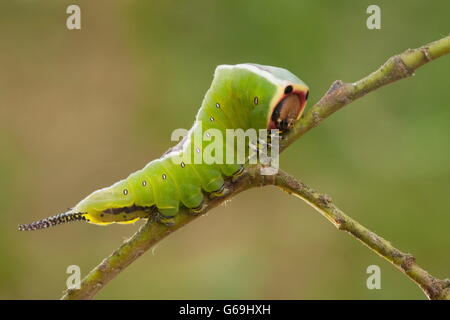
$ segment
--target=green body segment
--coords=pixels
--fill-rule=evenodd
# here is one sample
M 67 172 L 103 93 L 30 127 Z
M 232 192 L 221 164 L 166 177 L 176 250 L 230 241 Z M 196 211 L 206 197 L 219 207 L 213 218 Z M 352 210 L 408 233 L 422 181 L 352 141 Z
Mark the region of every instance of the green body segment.
M 121 223 L 133 222 L 140 218 L 149 217 L 152 212 L 158 212 L 165 217 L 175 216 L 182 206 L 189 208 L 198 208 L 206 195 L 215 192 L 220 192 L 224 184 L 224 180 L 240 171 L 243 164 L 233 163 L 227 164 L 225 159 L 226 145 L 223 151 L 223 160 L 221 164 L 194 163 L 196 153 L 204 151 L 212 141 L 201 139 L 200 144 L 196 144 L 195 135 L 208 129 L 216 129 L 226 136 L 226 129 L 267 129 L 267 124 L 274 107 L 274 103 L 283 96 L 284 89 L 288 84 L 297 85 L 300 90 L 307 90 L 306 84 L 285 69 L 247 64 L 232 66 L 221 66 L 217 67 L 211 87 L 207 92 L 195 120 L 194 126 L 182 145 L 160 158 L 150 162 L 143 169 L 133 173 L 128 177 L 109 187 L 96 191 L 77 204 L 71 211 L 84 214 L 87 221 L 98 224 Z M 185 162 L 173 161 L 184 157 Z

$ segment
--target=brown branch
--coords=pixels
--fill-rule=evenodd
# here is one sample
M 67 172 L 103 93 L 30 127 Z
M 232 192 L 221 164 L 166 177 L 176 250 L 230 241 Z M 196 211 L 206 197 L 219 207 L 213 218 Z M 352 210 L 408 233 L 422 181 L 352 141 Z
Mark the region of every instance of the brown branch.
M 353 83 L 346 83 L 340 80 L 335 81 L 324 96 L 320 99 L 318 103 L 308 110 L 282 143 L 280 147 L 283 150 L 305 133 L 316 126 L 323 120 L 346 105 L 363 96 L 383 86 L 408 77 L 414 74 L 415 70 L 425 64 L 446 54 L 450 53 L 450 36 L 441 39 L 416 49 L 409 49 L 402 53 L 389 58 L 381 67 L 369 75 Z
M 227 191 L 226 195 L 219 198 L 205 199 L 202 210 L 195 214 L 185 209 L 180 210 L 179 214 L 174 218 L 173 224 L 167 225 L 149 220 L 129 239 L 125 242 L 109 256 L 106 258 L 83 279 L 80 289 L 68 289 L 61 299 L 90 299 L 110 281 L 129 265 L 161 240 L 188 223 L 205 214 L 210 210 L 220 205 L 232 197 L 243 191 L 253 187 L 259 186 L 264 184 L 263 179 L 259 174 L 259 169 L 256 167 L 250 167 L 239 177 L 230 181 L 225 181 L 225 187 Z
M 441 299 L 450 300 L 450 279 L 442 280 L 435 278 L 417 264 L 414 257 L 395 248 L 390 242 L 379 236 L 348 216 L 333 203 L 331 197 L 325 194 L 320 193 L 304 184 L 281 170 L 275 179 L 274 184 L 285 191 L 302 199 L 319 212 L 339 229 L 349 233 L 375 252 L 387 260 L 409 277 L 415 283 L 420 286 L 429 299 Z
M 229 193 L 223 197 L 205 201 L 205 206 L 196 217 L 183 210 L 175 219 L 175 223 L 171 226 L 148 222 L 126 242 L 90 272 L 82 281 L 80 289 L 66 291 L 61 299 L 90 299 L 112 279 L 147 250 L 174 231 L 227 200 L 236 194 L 251 187 L 274 184 L 279 176 L 265 177 L 259 175 L 258 167 L 249 167 L 237 181 L 228 181 L 227 186 Z M 281 143 L 281 151 L 333 113 L 358 98 L 382 86 L 407 77 L 413 74 L 415 70 L 424 64 L 450 52 L 450 37 L 446 37 L 417 49 L 406 51 L 389 59 L 384 65 L 368 76 L 354 83 L 345 83 L 341 81 L 335 81 L 326 94 L 305 115 Z M 444 294 L 435 293 L 429 284 L 435 280 L 409 258 L 393 247 L 377 246 L 377 239 L 382 239 L 363 227 L 368 233 L 355 234 L 350 230 L 356 230 L 356 222 L 349 218 L 342 224 L 339 219 L 331 221 L 343 228 L 349 228 L 348 231 L 378 253 L 396 265 L 400 265 L 402 270 L 424 288 L 430 298 L 441 297 L 448 297 L 448 292 Z M 390 260 L 392 255 L 396 260 Z M 338 213 L 335 217 L 342 217 Z M 429 278 L 428 282 L 423 279 Z

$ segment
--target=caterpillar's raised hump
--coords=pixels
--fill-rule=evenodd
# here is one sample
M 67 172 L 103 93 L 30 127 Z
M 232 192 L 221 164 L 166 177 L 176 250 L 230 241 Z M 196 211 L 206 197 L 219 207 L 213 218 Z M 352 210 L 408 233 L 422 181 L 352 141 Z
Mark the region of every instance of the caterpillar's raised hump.
M 225 157 L 230 148 L 237 152 L 235 146 L 225 143 L 223 147 L 223 161 L 216 163 L 195 163 L 195 157 L 208 149 L 213 140 L 210 135 L 199 143 L 195 138 L 196 133 L 214 129 L 225 136 L 227 129 L 247 130 L 252 129 L 261 130 L 278 129 L 283 133 L 287 132 L 300 117 L 305 107 L 309 91 L 305 83 L 286 69 L 254 64 L 239 64 L 237 65 L 221 65 L 216 68 L 211 86 L 206 93 L 192 128 L 184 139 L 161 157 L 150 162 L 144 168 L 133 173 L 126 178 L 106 188 L 100 189 L 90 194 L 67 212 L 37 221 L 30 224 L 20 225 L 19 230 L 37 230 L 72 221 L 85 221 L 100 225 L 106 225 L 112 223 L 132 223 L 139 219 L 153 217 L 170 218 L 177 214 L 181 207 L 195 210 L 201 206 L 205 195 L 219 196 L 223 194 L 225 180 L 241 173 L 247 164 L 238 162 L 239 154 L 230 162 L 225 161 Z M 185 159 L 182 161 L 173 161 L 176 159 Z

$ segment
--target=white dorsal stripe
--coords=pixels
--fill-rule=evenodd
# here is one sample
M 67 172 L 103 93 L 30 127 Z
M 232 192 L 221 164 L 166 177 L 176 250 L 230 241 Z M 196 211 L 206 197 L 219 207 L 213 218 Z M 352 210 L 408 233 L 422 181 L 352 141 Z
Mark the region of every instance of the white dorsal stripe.
M 286 81 L 276 77 L 271 73 L 267 71 L 260 68 L 253 64 L 239 64 L 235 65 L 221 65 L 217 66 L 215 73 L 222 69 L 231 69 L 235 68 L 244 69 L 252 72 L 266 79 L 276 85 L 279 85 Z

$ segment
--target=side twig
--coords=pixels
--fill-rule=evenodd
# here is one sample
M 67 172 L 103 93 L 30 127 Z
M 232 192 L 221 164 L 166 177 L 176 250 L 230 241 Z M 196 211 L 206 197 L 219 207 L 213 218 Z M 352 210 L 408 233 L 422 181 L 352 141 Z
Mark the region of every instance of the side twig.
M 316 126 L 324 119 L 351 102 L 360 97 L 383 86 L 412 75 L 417 68 L 450 52 L 450 35 L 441 39 L 416 49 L 409 49 L 404 52 L 389 59 L 380 68 L 364 78 L 354 83 L 345 83 L 341 81 L 335 81 L 327 92 L 301 119 L 280 144 L 281 152 L 305 133 Z M 199 215 L 193 216 L 183 211 L 176 217 L 175 224 L 169 227 L 148 222 L 127 241 L 89 273 L 82 281 L 80 289 L 66 291 L 61 299 L 90 299 L 112 279 L 147 250 L 174 231 L 219 205 L 236 194 L 252 187 L 279 183 L 284 189 L 289 191 L 289 184 L 281 184 L 280 176 L 266 177 L 260 176 L 258 167 L 251 167 L 236 181 L 227 181 L 227 187 L 230 191 L 226 196 L 206 201 L 204 208 Z M 396 265 L 412 279 L 421 286 L 429 298 L 450 298 L 446 286 L 448 282 L 435 279 L 417 265 L 412 258 L 389 245 L 387 241 L 369 231 L 344 215 L 330 215 L 327 211 L 321 211 L 330 220 L 362 241 L 378 253 Z M 290 192 L 298 195 L 293 188 Z M 383 240 L 380 245 L 376 245 L 381 239 Z M 444 289 L 438 291 L 439 286 Z M 435 287 L 430 285 L 436 283 Z M 333 219 L 338 216 L 338 220 Z M 347 218 L 342 220 L 343 216 Z
M 414 74 L 415 70 L 427 63 L 447 54 L 450 53 L 450 35 L 441 39 L 416 49 L 409 49 L 402 53 L 389 58 L 381 67 L 367 76 L 353 83 L 346 83 L 340 80 L 334 82 L 326 93 L 313 107 L 308 110 L 279 147 L 283 150 L 311 129 L 317 126 L 323 120 L 346 105 L 363 96 L 383 86 L 408 77 Z
M 390 242 L 379 236 L 348 216 L 333 203 L 330 196 L 318 192 L 281 170 L 275 179 L 274 184 L 283 190 L 302 199 L 319 212 L 339 229 L 349 233 L 379 255 L 387 260 L 405 274 L 422 289 L 429 299 L 441 299 L 450 300 L 450 279 L 442 280 L 435 278 L 417 264 L 414 257 L 395 248 Z

